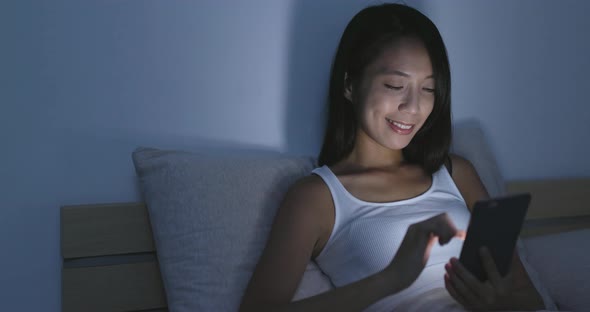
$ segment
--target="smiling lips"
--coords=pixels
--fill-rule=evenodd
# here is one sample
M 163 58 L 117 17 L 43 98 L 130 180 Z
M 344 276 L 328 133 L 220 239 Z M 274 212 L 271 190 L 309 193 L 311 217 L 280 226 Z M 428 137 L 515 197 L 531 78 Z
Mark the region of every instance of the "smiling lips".
M 406 135 L 410 134 L 415 126 L 412 124 L 407 124 L 396 121 L 386 118 L 386 120 L 392 130 L 399 134 Z

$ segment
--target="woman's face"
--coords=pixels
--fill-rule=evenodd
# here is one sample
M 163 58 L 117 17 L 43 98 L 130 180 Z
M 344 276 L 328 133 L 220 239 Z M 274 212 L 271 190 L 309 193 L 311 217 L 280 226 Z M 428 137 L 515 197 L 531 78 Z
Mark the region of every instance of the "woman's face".
M 435 83 L 430 58 L 426 49 L 420 40 L 412 38 L 403 38 L 388 46 L 362 73 L 360 83 L 345 91 L 345 96 L 357 106 L 359 114 L 360 130 L 376 143 L 389 149 L 398 150 L 405 148 L 427 119 L 433 109 L 435 96 L 434 91 Z

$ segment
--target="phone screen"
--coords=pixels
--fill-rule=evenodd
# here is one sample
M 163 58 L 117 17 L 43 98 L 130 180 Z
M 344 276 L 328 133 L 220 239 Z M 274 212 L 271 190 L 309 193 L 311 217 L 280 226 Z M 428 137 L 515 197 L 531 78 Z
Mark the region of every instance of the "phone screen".
M 513 195 L 480 201 L 475 203 L 468 228 L 466 238 L 461 251 L 460 262 L 473 274 L 481 281 L 487 280 L 487 276 L 481 260 L 481 256 L 479 251 L 482 246 L 486 246 L 489 250 L 501 275 L 505 276 L 509 271 L 514 249 L 523 224 L 524 220 L 531 198 L 530 193 Z

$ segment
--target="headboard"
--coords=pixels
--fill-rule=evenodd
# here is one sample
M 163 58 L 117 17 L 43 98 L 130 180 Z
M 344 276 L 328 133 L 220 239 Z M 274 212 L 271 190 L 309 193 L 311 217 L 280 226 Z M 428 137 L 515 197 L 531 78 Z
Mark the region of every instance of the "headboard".
M 143 203 L 116 203 L 107 204 L 65 206 L 61 207 L 61 251 L 63 259 L 62 276 L 62 311 L 167 311 L 166 299 L 156 255 L 149 218 L 146 207 Z M 562 180 L 516 181 L 507 184 L 508 193 L 531 192 L 533 197 L 521 236 L 525 237 L 567 231 L 584 228 L 590 228 L 590 206 L 583 199 L 587 198 L 586 193 L 590 188 L 590 179 L 570 179 Z
M 108 204 L 67 206 L 61 207 L 61 251 L 63 259 L 62 276 L 62 311 L 166 311 L 166 299 L 156 256 L 150 223 L 146 207 L 141 203 Z

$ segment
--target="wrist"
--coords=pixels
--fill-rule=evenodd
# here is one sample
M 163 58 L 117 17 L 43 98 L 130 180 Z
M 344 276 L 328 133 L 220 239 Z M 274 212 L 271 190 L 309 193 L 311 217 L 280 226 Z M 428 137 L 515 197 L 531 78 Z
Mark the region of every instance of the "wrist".
M 530 311 L 534 311 L 541 310 L 545 309 L 545 305 L 541 297 L 537 294 L 536 290 L 524 289 L 515 289 L 507 296 L 501 301 L 505 304 L 500 305 L 501 310 L 509 310 Z
M 402 274 L 401 274 L 390 266 L 378 273 L 379 277 L 388 293 L 393 294 L 398 292 L 410 286 L 405 281 Z
M 545 305 L 540 295 L 535 290 L 523 289 L 522 290 L 513 292 L 511 297 L 512 300 L 520 310 L 527 311 L 532 311 L 541 310 L 545 309 Z

